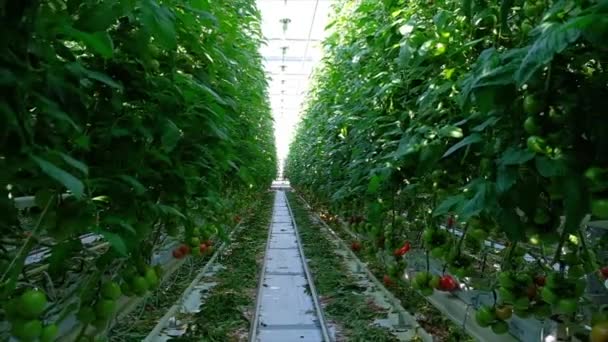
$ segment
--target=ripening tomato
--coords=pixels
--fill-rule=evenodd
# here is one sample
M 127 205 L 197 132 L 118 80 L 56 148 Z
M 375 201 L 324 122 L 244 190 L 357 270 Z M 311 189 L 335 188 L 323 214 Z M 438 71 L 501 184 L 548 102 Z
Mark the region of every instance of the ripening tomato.
M 383 277 L 383 282 L 385 286 L 391 286 L 393 285 L 393 281 L 391 277 L 387 274 L 386 273 Z
M 172 254 L 174 258 L 178 259 L 182 259 L 184 256 L 184 255 L 181 250 L 181 249 L 178 248 L 178 249 L 173 250 Z
M 605 279 L 608 278 L 608 266 L 605 266 L 600 269 L 600 273 Z
M 458 284 L 456 280 L 450 275 L 445 275 L 440 278 L 440 280 L 439 289 L 445 291 L 451 292 L 457 289 L 458 289 Z
M 590 342 L 608 342 L 608 321 L 606 321 L 594 325 L 591 332 L 590 337 Z

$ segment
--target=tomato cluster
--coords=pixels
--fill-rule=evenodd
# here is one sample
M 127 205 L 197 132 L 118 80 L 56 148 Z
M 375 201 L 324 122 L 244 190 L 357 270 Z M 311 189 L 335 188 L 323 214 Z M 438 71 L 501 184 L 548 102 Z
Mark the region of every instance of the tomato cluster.
M 58 328 L 54 323 L 43 324 L 41 318 L 47 306 L 47 299 L 45 293 L 37 289 L 32 290 L 27 290 L 19 296 L 7 302 L 4 309 L 6 316 L 11 324 L 11 334 L 15 337 L 23 341 L 29 341 L 38 340 L 41 342 L 54 342 L 58 334 Z

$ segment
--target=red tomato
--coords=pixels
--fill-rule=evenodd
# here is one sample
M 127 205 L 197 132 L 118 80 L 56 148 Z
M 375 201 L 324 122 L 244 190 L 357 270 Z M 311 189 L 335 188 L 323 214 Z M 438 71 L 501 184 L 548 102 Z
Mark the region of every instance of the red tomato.
M 356 252 L 360 251 L 362 247 L 360 242 L 356 241 L 355 241 L 351 243 L 351 250 L 355 252 Z
M 447 225 L 449 229 L 450 228 L 454 226 L 455 222 L 455 220 L 453 216 L 449 216 L 447 221 Z
M 385 286 L 391 286 L 393 285 L 393 281 L 390 276 L 385 274 L 383 277 L 383 281 Z
M 201 254 L 205 254 L 208 248 L 208 247 L 205 243 L 201 243 L 203 244 L 200 244 L 199 249 L 201 253 Z
M 536 286 L 532 284 L 531 284 L 527 287 L 526 292 L 526 293 L 529 299 L 531 300 L 535 298 L 537 296 L 538 290 Z
M 601 274 L 605 279 L 608 278 L 608 266 L 605 266 L 601 268 L 600 271 Z
M 446 291 L 451 292 L 457 289 L 458 289 L 458 284 L 456 280 L 453 277 L 449 275 L 445 275 L 440 278 L 439 289 Z
M 401 249 L 403 253 L 404 254 L 408 252 L 411 248 L 411 243 L 408 241 L 406 241 L 402 247 Z
M 179 248 L 174 250 L 173 250 L 172 254 L 174 258 L 178 259 L 182 259 L 184 256 L 184 255 Z
M 535 277 L 534 281 L 536 285 L 540 287 L 545 286 L 546 281 L 546 277 L 543 275 L 539 275 Z
M 190 253 L 190 247 L 188 245 L 184 244 L 181 244 L 179 248 L 180 252 L 184 255 L 186 255 Z

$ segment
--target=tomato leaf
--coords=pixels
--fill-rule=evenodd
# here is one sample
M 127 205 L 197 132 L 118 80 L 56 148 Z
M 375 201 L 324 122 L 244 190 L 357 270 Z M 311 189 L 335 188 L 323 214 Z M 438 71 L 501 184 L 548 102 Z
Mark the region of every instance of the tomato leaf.
M 161 5 L 156 0 L 144 0 L 142 3 L 141 14 L 140 18 L 144 25 L 145 29 L 149 31 L 154 38 L 167 49 L 175 49 L 177 45 L 175 28 L 174 23 L 174 15 L 169 9 Z
M 528 48 L 527 54 L 515 74 L 515 78 L 520 86 L 526 83 L 534 74 L 537 70 L 552 60 L 554 55 L 559 53 L 568 47 L 572 43 L 578 39 L 581 33 L 580 27 L 588 22 L 582 21 L 580 17 L 575 20 L 565 23 L 543 22 L 537 30 L 541 31 L 541 36 L 534 41 L 533 45 Z
M 542 155 L 538 155 L 535 159 L 536 168 L 540 174 L 544 177 L 548 178 L 558 176 L 563 176 L 565 172 L 564 165 L 557 160 L 548 158 L 548 157 Z
M 503 166 L 524 164 L 525 163 L 533 158 L 534 158 L 535 154 L 527 149 L 517 149 L 510 146 L 501 156 L 499 160 L 498 159 L 498 164 Z
M 167 119 L 163 128 L 163 133 L 161 139 L 162 144 L 163 148 L 166 152 L 170 152 L 174 149 L 178 142 L 182 134 L 181 130 L 177 127 L 173 121 L 169 119 Z
M 110 58 L 113 56 L 114 48 L 112 40 L 107 31 L 102 31 L 91 33 L 83 32 L 71 27 L 64 27 L 63 31 L 66 36 L 70 37 L 75 40 L 84 43 L 85 46 L 93 52 L 98 54 L 104 58 Z
M 99 232 L 109 243 L 114 250 L 118 253 L 123 256 L 127 256 L 128 254 L 127 247 L 124 240 L 123 239 L 120 235 L 104 230 L 100 230 Z
M 443 154 L 442 158 L 444 158 L 450 155 L 460 149 L 467 146 L 481 141 L 482 139 L 481 135 L 477 133 L 474 133 L 466 137 L 456 144 L 451 147 Z
M 41 158 L 34 155 L 30 155 L 30 157 L 42 170 L 45 173 L 52 178 L 59 182 L 72 192 L 73 195 L 78 198 L 82 198 L 84 195 L 84 185 L 79 179 L 75 177 L 71 174 L 49 162 Z
M 82 162 L 75 159 L 67 154 L 63 153 L 60 152 L 59 154 L 66 163 L 77 169 L 83 173 L 84 175 L 88 175 L 88 169 L 87 165 Z
M 434 209 L 433 214 L 433 216 L 438 216 L 446 214 L 450 212 L 454 207 L 460 203 L 464 202 L 466 199 L 464 195 L 460 194 L 458 195 L 448 197 Z
M 518 174 L 516 167 L 501 165 L 497 171 L 496 182 L 497 192 L 502 193 L 506 192 L 516 183 Z
M 133 187 L 134 190 L 137 195 L 141 195 L 146 192 L 146 190 L 145 186 L 136 179 L 134 177 L 127 175 L 119 175 L 118 178 L 125 182 Z
M 525 228 L 519 216 L 514 209 L 505 208 L 498 211 L 497 221 L 501 228 L 505 233 L 507 237 L 510 241 L 523 241 L 525 238 Z
M 571 233 L 580 228 L 581 222 L 586 214 L 589 212 L 590 204 L 588 191 L 581 176 L 574 174 L 569 174 L 565 177 L 561 178 L 561 185 L 564 198 L 564 210 L 566 218 L 564 225 L 564 231 Z

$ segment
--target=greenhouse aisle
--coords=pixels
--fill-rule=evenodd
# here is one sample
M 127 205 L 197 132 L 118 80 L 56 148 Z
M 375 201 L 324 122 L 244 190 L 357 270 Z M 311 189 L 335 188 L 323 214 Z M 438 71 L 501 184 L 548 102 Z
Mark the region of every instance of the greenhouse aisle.
M 275 198 L 273 214 L 261 278 L 255 316 L 251 334 L 251 340 L 264 342 L 279 341 L 325 341 L 329 340 L 328 334 L 310 274 L 305 263 L 296 225 L 285 195 L 284 190 L 277 190 Z

